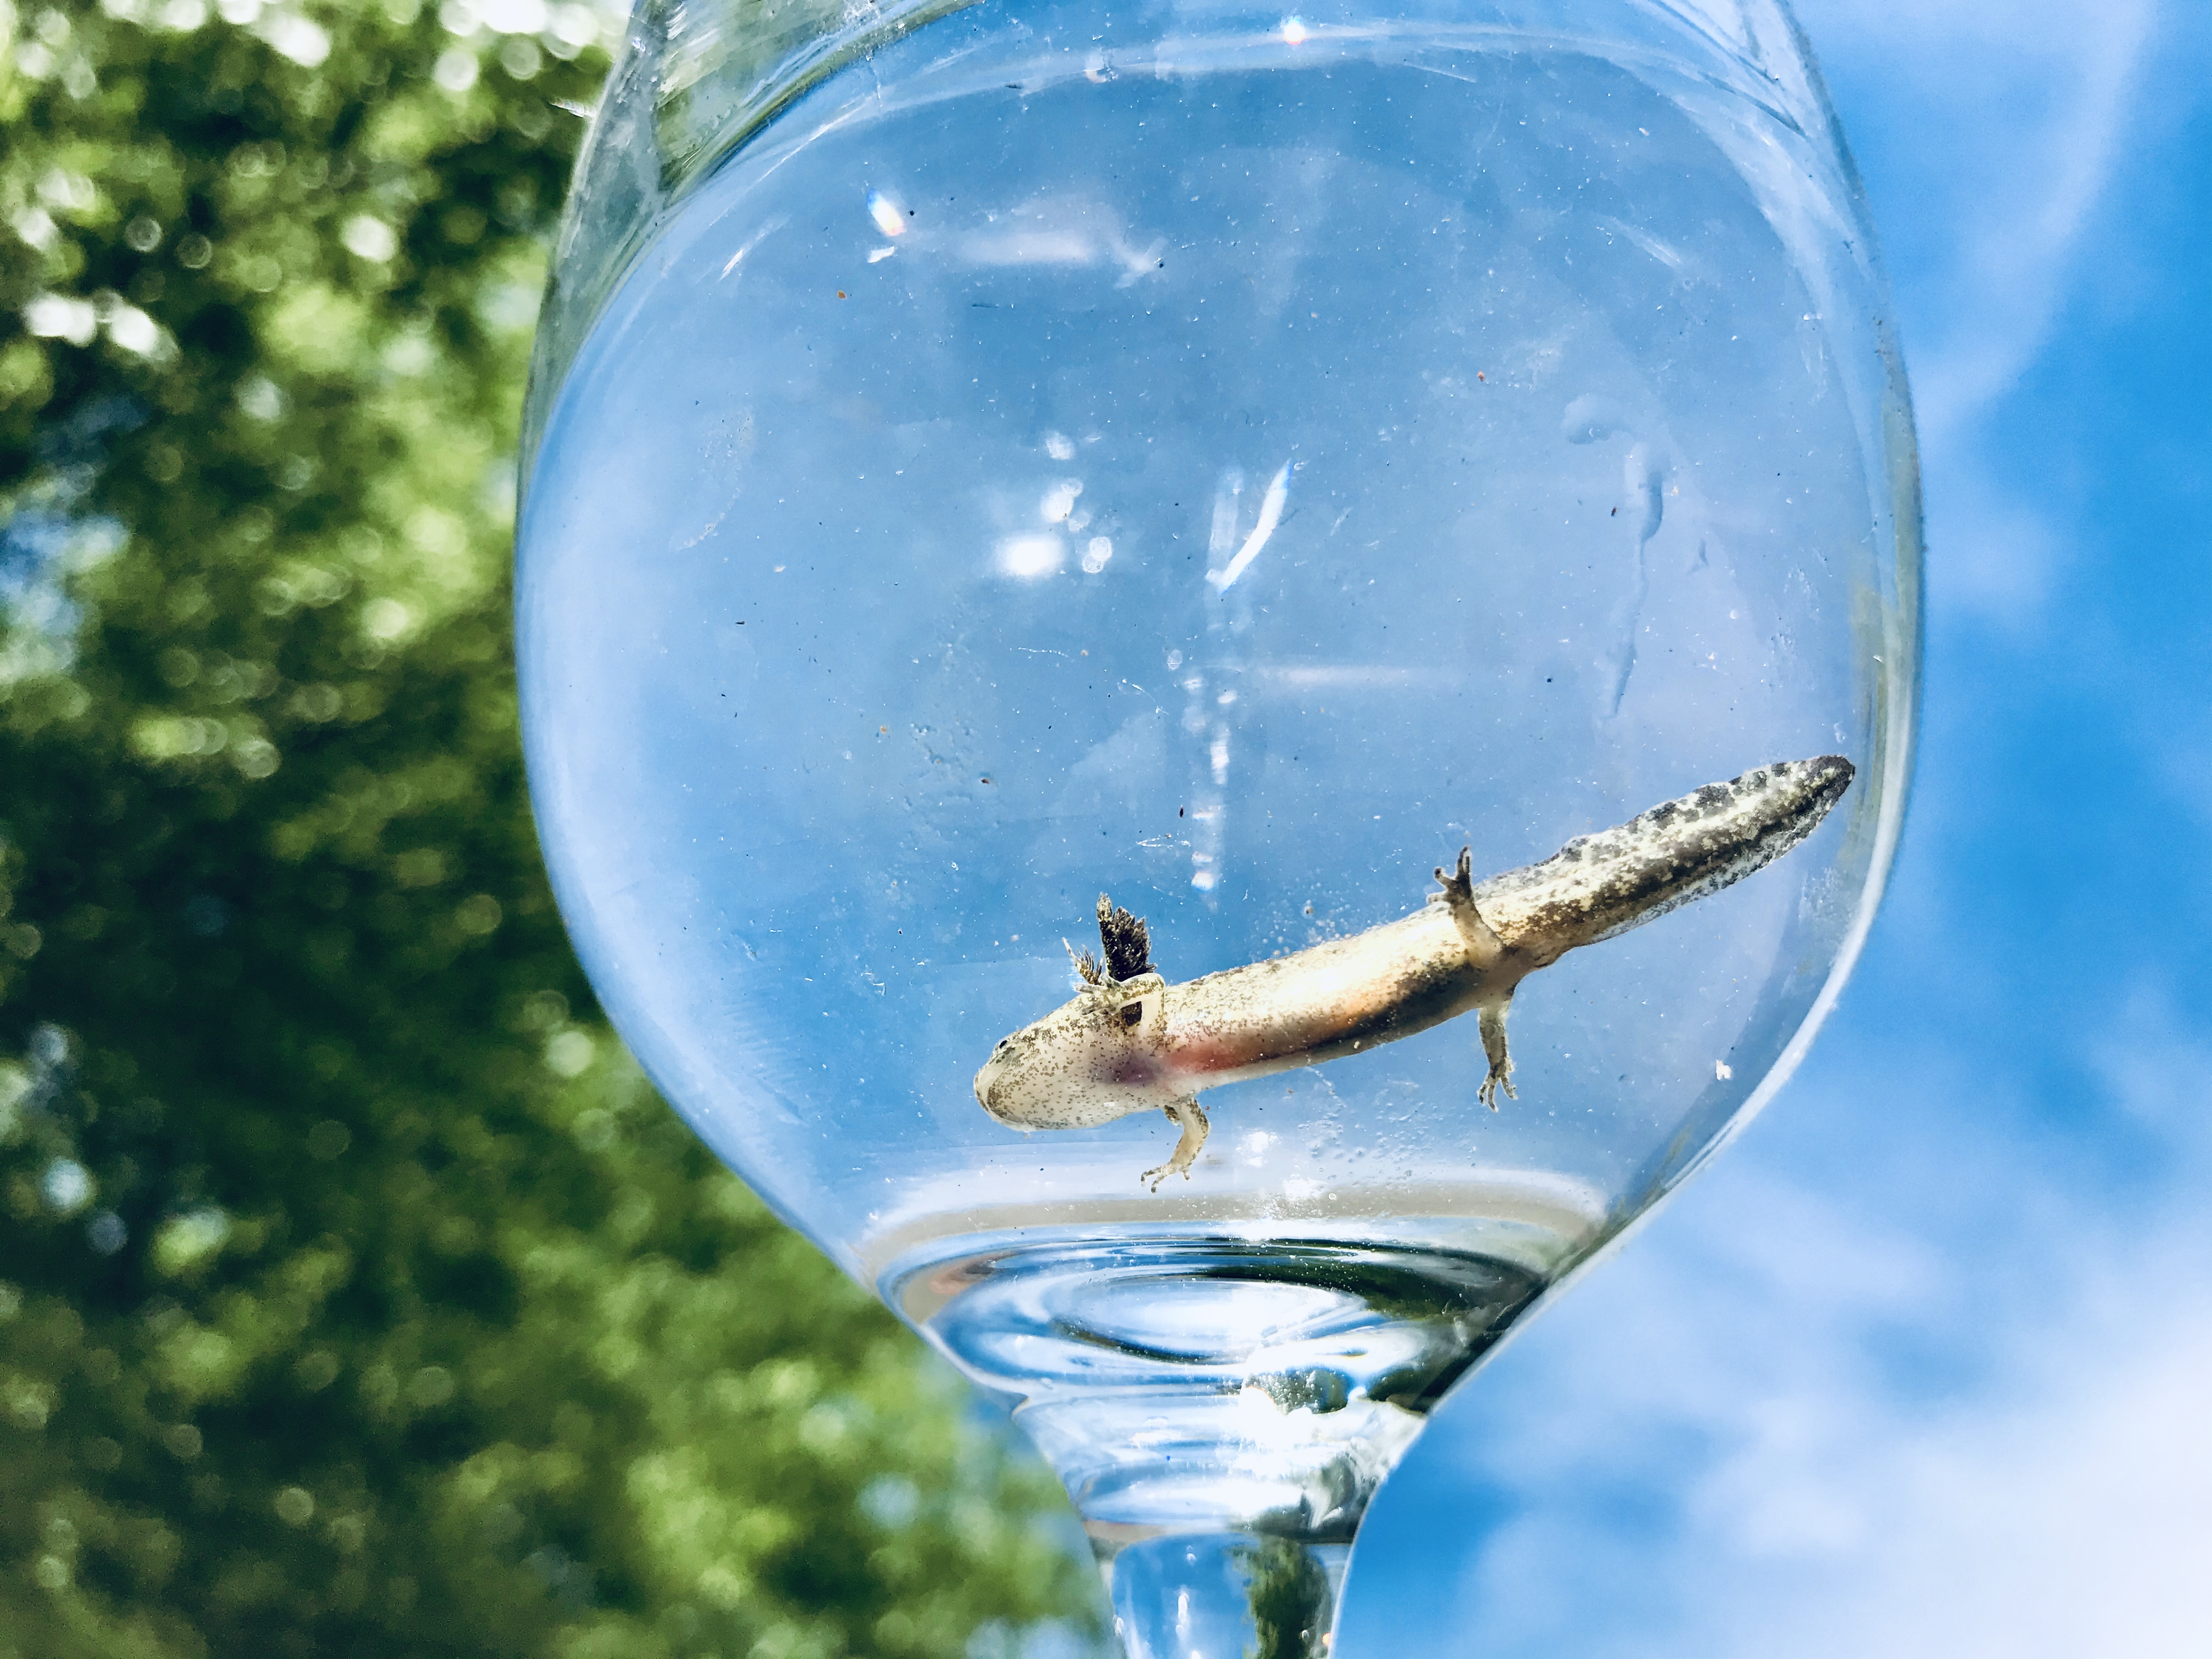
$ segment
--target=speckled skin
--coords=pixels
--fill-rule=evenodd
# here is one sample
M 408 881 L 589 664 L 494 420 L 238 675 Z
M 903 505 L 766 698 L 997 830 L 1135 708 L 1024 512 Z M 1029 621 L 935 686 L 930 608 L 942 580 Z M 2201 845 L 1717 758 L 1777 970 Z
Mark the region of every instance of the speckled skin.
M 1404 1037 L 1475 1011 L 1490 1068 L 1479 1095 L 1494 1110 L 1498 1090 L 1514 1097 L 1504 1020 L 1519 981 L 1572 949 L 1610 938 L 1750 875 L 1804 840 L 1846 790 L 1855 773 L 1850 761 L 1833 756 L 1766 766 L 1655 807 L 1622 825 L 1571 842 L 1550 859 L 1473 884 L 1467 850 L 1421 911 L 1357 935 L 1170 986 L 1155 971 L 1118 981 L 1103 974 L 1060 1009 L 1000 1042 L 974 1081 L 978 1102 L 998 1121 L 1020 1129 L 1091 1127 L 1139 1110 L 1163 1109 L 1182 1130 L 1171 1161 L 1142 1177 L 1152 1184 L 1191 1168 L 1208 1133 L 1199 1091 L 1317 1063 Z

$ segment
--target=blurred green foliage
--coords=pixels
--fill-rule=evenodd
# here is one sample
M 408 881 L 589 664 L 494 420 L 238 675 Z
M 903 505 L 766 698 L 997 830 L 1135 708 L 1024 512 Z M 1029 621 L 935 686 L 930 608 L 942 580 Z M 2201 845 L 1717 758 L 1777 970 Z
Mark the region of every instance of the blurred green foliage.
M 884 1313 L 764 1212 L 653 1097 L 596 1016 L 550 903 L 523 796 L 506 620 L 514 433 L 550 222 L 605 58 L 606 17 L 537 0 L 302 6 L 288 0 L 121 0 L 10 9 L 0 3 L 0 1659 L 271 1655 L 951 1655 L 985 1650 L 1087 1599 L 1048 1481 Z

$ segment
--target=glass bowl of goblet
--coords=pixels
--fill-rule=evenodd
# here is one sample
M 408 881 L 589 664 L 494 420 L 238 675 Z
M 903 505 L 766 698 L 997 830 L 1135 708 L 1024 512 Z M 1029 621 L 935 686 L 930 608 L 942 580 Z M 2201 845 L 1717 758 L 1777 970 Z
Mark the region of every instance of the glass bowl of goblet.
M 1918 507 L 1911 414 L 1863 198 L 1802 38 L 1777 0 L 1524 0 L 1520 3 L 793 5 L 645 0 L 594 123 L 559 246 L 527 414 L 516 598 L 532 797 L 561 907 L 606 1010 L 670 1103 L 765 1200 L 1000 1401 L 1060 1474 L 1100 1558 L 1131 1653 L 1319 1652 L 1359 1517 L 1443 1393 L 1710 1157 L 1779 1085 L 1833 999 L 1873 915 L 1903 810 L 1916 694 Z

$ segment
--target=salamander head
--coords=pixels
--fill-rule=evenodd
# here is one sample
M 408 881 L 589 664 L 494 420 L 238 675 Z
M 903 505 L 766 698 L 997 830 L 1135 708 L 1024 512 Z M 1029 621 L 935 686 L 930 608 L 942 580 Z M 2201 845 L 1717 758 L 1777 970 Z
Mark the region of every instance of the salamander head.
M 1138 1110 L 1160 1108 L 1183 1093 L 1166 1083 L 1158 1042 L 1164 982 L 1157 973 L 1149 973 L 1127 981 L 1090 987 L 1055 1012 L 1002 1040 L 975 1078 L 975 1094 L 985 1110 L 1000 1121 L 1021 1129 L 1093 1127 Z

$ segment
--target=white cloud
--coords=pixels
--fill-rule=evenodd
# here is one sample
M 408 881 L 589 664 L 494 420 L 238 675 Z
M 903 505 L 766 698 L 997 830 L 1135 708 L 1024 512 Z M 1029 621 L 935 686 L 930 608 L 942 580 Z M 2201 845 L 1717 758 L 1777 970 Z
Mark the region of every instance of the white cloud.
M 1494 1659 L 1571 1650 L 1587 1659 L 2160 1659 L 2200 1653 L 2212 1613 L 2212 1267 L 2202 1197 L 2212 1170 L 2205 1099 L 2212 1048 L 2175 998 L 2142 986 L 2117 989 L 2059 1044 L 2096 1080 L 2076 1105 L 2085 1119 L 2135 1126 L 2151 1150 L 2124 1195 L 2079 1157 L 2076 1130 L 2024 1135 L 2004 1081 L 1972 1076 L 1970 1037 L 1949 1056 L 1883 1051 L 1793 1091 L 1786 1109 L 1810 1123 L 1876 1121 L 1816 1145 L 1773 1146 L 1770 1126 L 1696 1194 L 1579 1289 L 1517 1350 L 1449 1404 L 1416 1456 L 1445 1459 L 1510 1517 L 1468 1544 L 1455 1607 L 1438 1609 L 1444 1630 L 1481 1629 Z M 1833 1164 L 1855 1145 L 1862 1159 L 1893 1155 L 1895 1168 Z
M 2198 1655 L 2212 1623 L 2212 1576 L 2203 1566 L 2212 1536 L 2212 1419 L 2203 1408 L 2212 1364 L 2212 1299 L 2172 1305 L 2163 1287 L 2138 1310 L 2154 1322 L 2126 1340 L 2100 1319 L 2082 1333 L 2061 1306 L 2042 1340 L 2069 1360 L 2024 1401 L 1994 1411 L 1970 1401 L 1924 1428 L 1778 1482 L 1799 1493 L 1850 1504 L 1873 1524 L 1827 1563 L 1820 1592 L 1759 1607 L 1731 1597 L 1713 1654 L 1826 1656 L 1945 1659 L 1980 1653 L 2023 1659 Z
M 2033 503 L 2010 503 L 1977 471 L 1982 418 L 2041 355 L 2067 298 L 2096 270 L 2087 235 L 2141 113 L 2136 96 L 2154 34 L 2154 0 L 1950 0 L 1950 3 L 1898 6 L 1891 0 L 1805 0 L 1796 8 L 1846 106 L 1845 124 L 1869 160 L 1877 220 L 1898 283 L 1927 475 L 1931 544 L 1940 549 L 1942 596 L 1990 619 L 2018 625 L 2035 615 L 2062 553 Z
M 1914 263 L 1913 284 L 1926 337 L 1910 340 L 1923 434 L 1940 443 L 2012 385 L 2044 344 L 2069 285 L 2081 275 L 2078 244 L 2115 170 L 2136 83 L 2150 45 L 2154 9 L 2150 0 L 1976 0 L 1899 8 L 1889 0 L 1806 0 L 1797 9 L 1821 56 L 1844 86 L 1864 79 L 1882 88 L 1894 137 L 1881 146 L 1893 173 L 1910 173 L 1917 228 L 1907 245 L 1892 250 Z
M 1904 1394 L 1869 1391 L 1856 1365 L 1832 1379 L 1809 1364 L 1746 1385 L 1716 1368 L 1688 1420 L 1643 1419 L 1637 1431 L 1663 1436 L 1692 1426 L 1737 1437 L 1738 1449 L 1700 1471 L 1680 1496 L 1674 1525 L 1627 1549 L 1625 1538 L 1597 1554 L 1602 1572 L 1577 1571 L 1587 1522 L 1536 1504 L 1499 1560 L 1479 1560 L 1470 1576 L 1468 1616 L 1510 1626 L 1520 1584 L 1532 1565 L 1558 1582 L 1585 1656 L 1697 1656 L 1698 1659 L 1860 1659 L 2082 1658 L 2123 1652 L 2143 1659 L 2197 1654 L 2212 1614 L 2212 1577 L 2202 1569 L 2212 1533 L 2212 1417 L 2203 1406 L 2212 1362 L 2212 1286 L 2201 1279 L 2177 1301 L 2172 1282 L 2084 1295 L 2078 1285 L 2051 1300 L 2041 1329 L 2008 1331 L 2000 1369 L 2011 1381 L 1929 1406 Z M 1802 1334 L 1784 1310 L 1770 1306 L 1749 1330 L 1732 1329 L 1707 1357 L 1744 1359 L 1743 1348 Z M 1590 1607 L 1610 1601 L 1617 1613 L 1589 1632 Z

